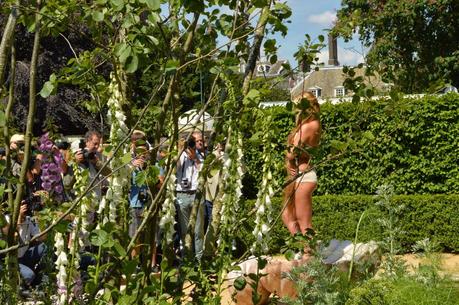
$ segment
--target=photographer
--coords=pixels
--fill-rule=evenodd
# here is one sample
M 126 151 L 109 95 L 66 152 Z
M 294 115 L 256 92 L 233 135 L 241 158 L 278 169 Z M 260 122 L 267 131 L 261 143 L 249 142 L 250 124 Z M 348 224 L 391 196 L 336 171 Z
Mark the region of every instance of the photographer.
M 43 241 L 45 240 L 45 236 L 41 236 L 39 240 L 27 246 L 20 247 L 18 250 L 18 259 L 21 275 L 27 285 L 37 285 L 40 281 L 40 276 L 38 276 L 40 271 L 40 262 L 46 251 L 46 247 Z M 25 200 L 23 200 L 21 205 L 17 225 L 17 230 L 20 244 L 28 242 L 35 236 L 39 234 L 40 232 L 37 222 L 32 216 L 33 210 L 37 208 L 37 204 L 41 201 L 39 197 L 37 198 L 32 198 Z M 8 225 L 2 228 L 2 233 L 6 235 L 10 226 Z M 10 223 L 10 215 L 5 215 L 7 223 Z
M 147 203 L 151 201 L 147 184 L 145 183 L 140 184 L 136 181 L 139 174 L 145 170 L 150 160 L 149 144 L 146 141 L 145 133 L 139 130 L 135 130 L 131 136 L 131 151 L 132 155 L 131 166 L 132 171 L 131 174 L 131 179 L 129 197 L 130 214 L 129 235 L 132 239 L 138 229 L 143 219 L 143 216 Z M 140 246 L 136 246 L 132 251 L 131 255 L 134 257 L 138 255 Z
M 11 166 L 12 175 L 15 177 L 19 177 L 20 175 L 22 164 L 24 160 L 24 145 L 25 147 L 24 135 L 20 134 L 14 134 L 10 140 Z M 41 163 L 41 155 L 37 154 L 35 149 L 32 146 L 32 156 L 29 162 L 29 166 L 26 174 L 26 178 L 28 185 L 32 188 L 32 192 L 39 189 L 39 178 Z
M 91 181 L 96 178 L 97 173 L 101 169 L 103 164 L 102 160 L 102 156 L 99 151 L 101 145 L 101 141 L 102 137 L 100 133 L 96 131 L 88 131 L 85 136 L 83 140 L 80 141 L 79 149 L 75 153 L 75 159 L 79 166 L 85 169 L 89 169 L 90 177 Z M 102 191 L 107 184 L 105 177 L 111 174 L 111 170 L 106 166 L 102 171 L 100 176 L 97 179 L 96 184 L 100 184 L 94 189 L 94 191 L 97 199 L 100 201 L 103 192 Z M 104 181 L 103 183 L 99 183 L 100 181 Z
M 186 144 L 186 148 L 180 156 L 177 164 L 176 181 L 176 201 L 180 240 L 183 248 L 185 241 L 186 233 L 195 196 L 198 185 L 198 178 L 204 159 L 202 152 L 204 146 L 202 133 L 195 130 Z M 197 215 L 194 236 L 194 245 L 195 257 L 199 260 L 201 259 L 203 252 L 203 241 L 204 233 L 203 224 L 204 226 L 203 218 L 204 210 L 202 205 L 200 205 Z

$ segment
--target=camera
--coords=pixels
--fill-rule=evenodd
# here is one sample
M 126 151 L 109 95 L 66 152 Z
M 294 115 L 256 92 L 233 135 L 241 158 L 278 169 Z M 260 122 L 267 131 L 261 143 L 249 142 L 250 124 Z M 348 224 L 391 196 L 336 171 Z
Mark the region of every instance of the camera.
M 148 198 L 147 190 L 142 188 L 139 193 L 138 196 L 138 201 L 140 201 L 142 203 L 146 203 L 146 202 Z
M 68 150 L 70 148 L 71 144 L 69 142 L 62 140 L 56 140 L 55 144 L 58 149 L 64 150 Z
M 34 212 L 34 211 L 38 211 L 42 210 L 43 206 L 42 205 L 40 196 L 32 195 L 24 200 L 24 201 L 27 206 L 26 216 L 32 216 Z
M 186 143 L 187 147 L 188 148 L 195 149 L 196 145 L 196 142 L 194 138 L 192 137 L 190 137 Z
M 190 188 L 191 186 L 191 184 L 188 178 L 183 178 L 181 182 L 182 188 Z
M 84 140 L 85 139 L 81 139 L 79 143 L 79 147 L 82 151 L 85 163 L 96 158 L 96 153 L 94 152 L 89 152 L 86 148 L 86 144 Z
M 17 142 L 17 151 L 22 152 L 24 151 L 25 143 L 23 142 Z

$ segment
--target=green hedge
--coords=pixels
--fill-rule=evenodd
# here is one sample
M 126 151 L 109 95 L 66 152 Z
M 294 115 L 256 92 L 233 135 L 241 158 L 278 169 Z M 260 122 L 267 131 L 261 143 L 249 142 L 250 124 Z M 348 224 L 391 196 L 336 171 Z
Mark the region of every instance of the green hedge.
M 320 195 L 333 194 L 374 194 L 378 186 L 389 183 L 393 185 L 397 194 L 458 194 L 459 187 L 459 94 L 452 93 L 441 96 L 429 96 L 396 100 L 388 99 L 358 103 L 345 102 L 334 105 L 326 103 L 321 106 L 321 120 L 323 127 L 323 135 L 320 148 L 314 155 L 314 162 L 318 163 L 340 152 L 340 156 L 324 163 L 318 167 L 319 185 L 316 194 Z M 280 182 L 284 180 L 283 163 L 286 137 L 294 122 L 292 114 L 283 107 L 277 107 L 265 110 L 274 116 L 275 125 L 272 129 L 276 136 L 273 141 L 278 153 L 275 157 L 275 177 Z M 244 152 L 248 171 L 245 178 L 244 191 L 245 198 L 254 198 L 260 181 L 261 155 L 262 148 L 257 141 L 248 144 Z
M 418 241 L 427 237 L 436 242 L 447 252 L 459 252 L 459 195 L 398 195 L 393 197 L 391 203 L 397 206 L 405 206 L 399 216 L 398 225 L 403 233 L 397 236 L 397 240 L 402 247 L 402 252 L 410 252 L 413 244 Z M 384 234 L 378 220 L 384 216 L 381 211 L 375 204 L 376 200 L 375 196 L 360 195 L 356 196 L 338 195 L 325 195 L 323 196 L 315 196 L 313 200 L 313 223 L 322 240 L 341 239 L 348 239 L 353 240 L 357 223 L 363 211 L 367 210 L 366 215 L 361 225 L 359 233 L 359 241 L 383 240 Z M 289 235 L 279 218 L 271 233 L 273 238 L 270 245 L 271 253 L 279 253 Z M 238 236 L 248 247 L 254 240 L 252 233 L 254 221 L 254 215 L 244 219 L 242 225 L 237 227 L 245 229 L 238 230 Z M 243 204 L 244 210 L 240 215 L 248 215 L 256 201 L 248 200 Z M 274 198 L 273 205 L 276 213 L 279 213 L 281 206 L 281 198 Z

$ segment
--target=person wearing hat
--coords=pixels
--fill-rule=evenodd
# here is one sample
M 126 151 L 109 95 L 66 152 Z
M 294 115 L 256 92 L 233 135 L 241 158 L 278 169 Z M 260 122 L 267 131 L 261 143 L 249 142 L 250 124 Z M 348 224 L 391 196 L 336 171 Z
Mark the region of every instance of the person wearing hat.
M 286 165 L 288 180 L 298 177 L 284 189 L 284 202 L 286 206 L 282 214 L 282 220 L 291 234 L 294 235 L 298 233 L 305 234 L 308 229 L 312 229 L 312 195 L 317 186 L 317 176 L 315 171 L 311 164 L 311 156 L 307 149 L 319 146 L 321 131 L 321 126 L 319 117 L 320 107 L 316 98 L 311 92 L 305 92 L 299 98 L 294 99 L 296 119 L 296 125 L 290 133 L 287 140 Z

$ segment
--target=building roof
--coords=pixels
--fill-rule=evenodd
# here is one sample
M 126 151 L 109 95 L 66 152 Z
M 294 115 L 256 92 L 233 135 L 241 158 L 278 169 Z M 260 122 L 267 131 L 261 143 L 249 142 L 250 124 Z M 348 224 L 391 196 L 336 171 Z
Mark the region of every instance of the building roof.
M 343 86 L 343 84 L 347 76 L 343 71 L 343 67 L 339 66 L 332 66 L 330 67 L 322 67 L 317 71 L 314 70 L 299 78 L 291 89 L 291 95 L 296 96 L 300 95 L 302 91 L 309 91 L 313 89 L 321 89 L 321 97 L 335 97 L 335 89 Z M 371 85 L 375 88 L 384 91 L 386 84 L 377 76 L 375 77 L 365 77 L 364 82 Z M 364 76 L 364 68 L 355 68 L 356 76 Z M 349 91 L 346 95 L 350 95 Z

